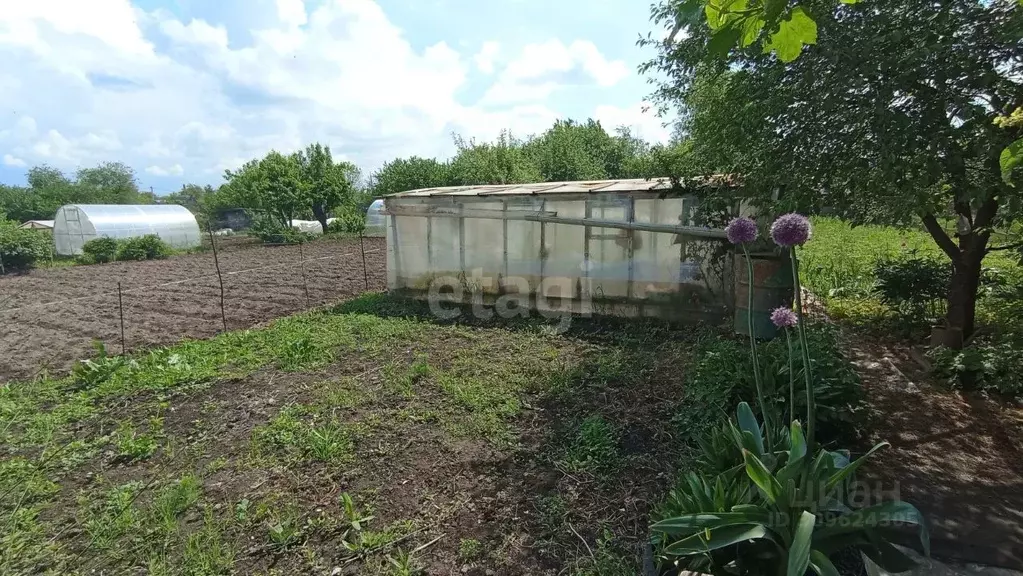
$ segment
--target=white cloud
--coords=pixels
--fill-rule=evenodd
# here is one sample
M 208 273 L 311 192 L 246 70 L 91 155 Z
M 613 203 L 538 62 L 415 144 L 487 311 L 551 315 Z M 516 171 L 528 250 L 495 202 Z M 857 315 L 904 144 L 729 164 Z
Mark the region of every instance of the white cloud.
M 495 61 L 500 49 L 500 44 L 495 41 L 486 41 L 478 52 L 473 58 L 479 70 L 485 74 L 492 74 L 495 69 Z
M 145 170 L 145 172 L 153 175 L 163 177 L 172 175 L 179 176 L 184 174 L 184 168 L 179 164 L 175 164 L 167 168 L 156 165 L 148 166 Z
M 188 176 L 216 183 L 225 169 L 233 168 L 274 148 L 289 152 L 316 140 L 330 145 L 338 156 L 350 158 L 368 171 L 397 156 L 449 156 L 454 150 L 449 136 L 454 131 L 468 138 L 492 139 L 504 128 L 522 136 L 543 131 L 555 118 L 573 115 L 550 107 L 543 99 L 566 85 L 612 87 L 630 72 L 622 61 L 605 57 L 591 41 L 578 40 L 567 45 L 558 40 L 525 46 L 502 70 L 497 63 L 503 49 L 497 41 L 484 42 L 477 53 L 456 51 L 447 41 L 416 48 L 373 0 L 278 0 L 250 5 L 264 24 L 246 34 L 198 19 L 181 20 L 167 11 L 144 12 L 125 0 L 43 0 L 13 4 L 0 11 L 0 60 L 11 64 L 0 70 L 0 110 L 17 114 L 18 120 L 0 128 L 0 147 L 12 159 L 31 164 L 47 162 L 66 170 L 117 159 L 154 176 Z M 464 102 L 470 76 L 497 72 L 495 83 L 479 103 Z
M 664 119 L 657 117 L 654 110 L 645 108 L 643 103 L 632 106 L 622 107 L 607 105 L 598 106 L 595 111 L 594 116 L 609 131 L 621 126 L 626 126 L 630 128 L 633 136 L 639 137 L 653 143 L 665 143 L 669 141 L 671 134 L 671 128 L 663 126 Z
M 16 167 L 26 167 L 27 163 L 23 159 L 13 156 L 10 154 L 5 154 L 3 157 L 3 164 L 7 166 Z
M 544 100 L 561 87 L 574 84 L 595 84 L 601 87 L 611 87 L 629 75 L 629 69 L 622 60 L 607 60 L 592 41 L 578 40 L 566 45 L 556 38 L 546 42 L 526 45 L 518 56 L 508 64 L 499 76 L 498 82 L 488 90 L 483 99 L 486 104 L 505 104 L 513 102 Z

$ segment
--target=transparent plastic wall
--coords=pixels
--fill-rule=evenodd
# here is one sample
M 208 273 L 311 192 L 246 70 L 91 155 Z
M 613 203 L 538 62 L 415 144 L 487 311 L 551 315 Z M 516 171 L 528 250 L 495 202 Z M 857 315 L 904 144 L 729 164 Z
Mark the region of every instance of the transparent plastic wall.
M 109 237 L 119 239 L 155 234 L 173 248 L 190 248 L 200 245 L 200 231 L 194 216 L 184 207 L 177 205 L 67 205 L 60 208 L 55 217 L 53 232 L 56 252 L 61 255 L 77 255 L 82 253 L 82 246 L 90 240 L 100 237 Z
M 732 261 L 728 245 L 719 238 L 565 223 L 539 222 L 515 218 L 526 213 L 567 218 L 693 227 L 694 197 L 658 198 L 652 195 L 610 194 L 487 197 L 391 197 L 386 204 L 387 269 L 389 289 L 418 292 L 461 293 L 460 300 L 468 302 L 477 291 L 490 300 L 500 294 L 529 292 L 535 306 L 550 298 L 572 299 L 575 312 L 629 315 L 718 317 L 732 307 Z M 461 287 L 452 288 L 454 278 Z
M 386 230 L 386 221 L 385 217 L 382 213 L 384 207 L 384 203 L 382 199 L 378 199 L 373 201 L 367 210 L 365 225 L 364 235 L 368 237 L 383 237 Z

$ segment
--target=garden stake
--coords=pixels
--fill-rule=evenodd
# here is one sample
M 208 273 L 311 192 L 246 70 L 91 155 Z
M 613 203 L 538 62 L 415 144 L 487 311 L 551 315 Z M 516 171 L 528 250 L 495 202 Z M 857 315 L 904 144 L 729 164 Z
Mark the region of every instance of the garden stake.
M 122 356 L 126 354 L 125 338 L 124 321 L 123 306 L 122 287 L 121 282 L 118 282 L 118 297 L 119 307 L 120 329 L 120 333 Z
M 220 293 L 220 305 L 222 321 L 223 331 L 227 333 L 226 317 L 224 301 L 224 288 L 222 276 L 220 268 L 217 250 L 212 228 L 207 217 L 207 226 L 211 243 L 215 266 L 218 278 Z
M 299 241 L 300 257 L 300 266 L 303 283 L 305 298 L 306 309 L 310 308 L 310 302 L 308 286 L 304 263 L 305 265 L 305 261 L 303 243 Z
M 365 251 L 363 239 L 364 237 L 364 233 L 360 232 L 360 245 L 362 260 L 364 271 L 364 278 L 365 290 L 369 290 L 368 278 L 368 274 L 365 256 Z

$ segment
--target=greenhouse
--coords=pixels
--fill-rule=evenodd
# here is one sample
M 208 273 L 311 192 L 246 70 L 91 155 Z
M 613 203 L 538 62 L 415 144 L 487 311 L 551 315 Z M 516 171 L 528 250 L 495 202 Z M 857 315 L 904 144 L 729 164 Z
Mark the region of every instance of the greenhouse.
M 157 235 L 171 247 L 181 249 L 195 247 L 200 244 L 200 232 L 195 217 L 184 207 L 177 205 L 66 205 L 59 209 L 55 217 L 53 233 L 56 253 L 62 255 L 80 255 L 85 243 L 95 238 L 106 237 L 121 239 L 153 234 Z
M 723 229 L 699 225 L 693 186 L 731 185 L 720 179 L 709 178 L 678 187 L 665 180 L 626 180 L 435 188 L 409 191 L 385 198 L 388 288 L 433 300 L 501 304 L 501 299 L 514 294 L 518 305 L 583 314 L 662 317 L 678 319 L 723 319 L 732 308 L 734 279 L 732 253 L 724 238 Z

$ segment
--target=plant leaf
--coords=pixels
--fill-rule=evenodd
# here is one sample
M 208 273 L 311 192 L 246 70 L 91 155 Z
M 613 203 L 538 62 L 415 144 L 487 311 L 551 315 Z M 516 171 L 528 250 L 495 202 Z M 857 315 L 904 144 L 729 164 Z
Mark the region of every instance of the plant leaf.
M 828 479 L 825 486 L 825 493 L 829 492 L 844 479 L 848 477 L 860 467 L 873 453 L 882 448 L 889 446 L 889 442 L 881 442 L 876 445 L 865 454 L 845 467 L 839 470 Z
M 880 526 L 886 526 L 893 522 L 917 525 L 920 541 L 923 547 L 925 555 L 930 556 L 930 547 L 929 532 L 924 517 L 914 505 L 904 501 L 892 501 L 861 509 L 849 514 L 837 517 L 815 531 L 814 536 L 815 541 L 822 540 L 838 535 L 861 531 L 865 531 Z
M 809 566 L 815 573 L 821 576 L 840 576 L 840 573 L 827 556 L 818 550 L 812 550 L 810 553 Z
M 764 46 L 764 52 L 774 51 L 781 62 L 787 63 L 797 59 L 804 45 L 816 44 L 817 38 L 817 24 L 806 12 L 802 7 L 795 7 L 788 16 L 779 22 L 779 28 Z
M 801 426 L 798 421 L 792 421 L 790 429 L 790 449 L 789 464 L 802 458 L 806 455 L 807 451 L 806 441 L 803 434 Z
M 788 576 L 804 576 L 810 560 L 811 542 L 817 517 L 812 513 L 804 510 L 798 520 L 788 552 L 787 572 Z
M 1011 177 L 1013 171 L 1023 160 L 1023 137 L 1012 143 L 1003 150 L 1000 155 L 1000 164 L 1002 179 L 1008 184 L 1012 185 Z M 1023 6 L 1023 0 L 1020 0 L 1021 6 Z
M 747 450 L 743 450 L 744 461 L 745 461 L 747 474 L 750 478 L 761 490 L 769 502 L 775 503 L 782 488 L 777 480 L 757 457 L 751 452 Z
M 884 539 L 880 537 L 872 531 L 867 531 L 866 533 L 872 545 L 860 547 L 868 557 L 884 570 L 888 572 L 897 573 L 905 572 L 916 566 L 916 563 L 908 556 L 899 549 Z
M 722 527 L 743 524 L 766 523 L 770 518 L 769 513 L 765 510 L 758 508 L 754 510 L 713 514 L 691 514 L 663 520 L 650 526 L 651 531 L 663 532 L 670 535 L 677 535 L 690 534 L 707 529 L 715 530 Z
M 740 402 L 737 407 L 736 412 L 737 422 L 740 428 L 743 432 L 747 432 L 752 436 L 756 450 L 755 454 L 759 457 L 762 457 L 764 453 L 764 443 L 759 424 L 750 406 L 747 402 Z
M 695 534 L 665 547 L 664 552 L 670 555 L 684 556 L 704 553 L 745 541 L 770 537 L 767 530 L 763 525 L 743 525 L 727 526 L 716 530 L 712 530 L 708 538 L 703 532 Z

